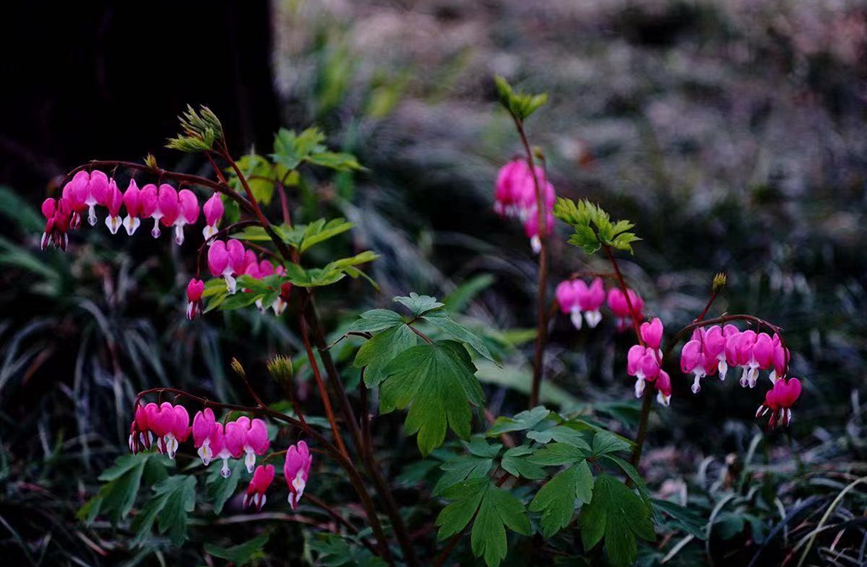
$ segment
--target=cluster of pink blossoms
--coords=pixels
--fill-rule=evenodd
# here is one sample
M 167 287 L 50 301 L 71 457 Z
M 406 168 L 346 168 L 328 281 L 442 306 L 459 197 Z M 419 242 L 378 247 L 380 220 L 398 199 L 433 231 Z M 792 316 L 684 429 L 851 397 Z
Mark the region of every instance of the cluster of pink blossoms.
M 534 178 L 530 167 L 525 159 L 520 158 L 511 160 L 499 170 L 495 186 L 495 201 L 494 210 L 501 216 L 519 219 L 524 225 L 526 235 L 530 240 L 532 249 L 536 254 L 541 250 L 541 244 L 539 233 L 539 224 L 536 189 Z M 547 181 L 544 169 L 537 166 L 535 170 L 536 178 L 543 193 L 546 215 L 545 227 L 548 235 L 552 233 L 554 224 L 553 209 L 556 198 L 555 191 L 551 183 Z
M 60 199 L 47 198 L 42 205 L 42 211 L 47 220 L 41 243 L 43 250 L 50 244 L 65 250 L 68 243 L 68 230 L 80 228 L 82 218 L 86 210 L 89 224 L 93 227 L 97 222 L 96 206 L 105 206 L 109 212 L 104 222 L 112 234 L 116 234 L 122 225 L 130 236 L 138 229 L 143 219 L 151 219 L 155 222 L 151 233 L 154 238 L 161 236 L 160 226 L 174 228 L 175 240 L 179 246 L 184 242 L 184 226 L 198 222 L 200 207 L 196 195 L 188 189 L 177 190 L 169 184 L 149 184 L 139 189 L 135 181 L 131 179 L 126 190 L 121 192 L 113 178 L 109 178 L 104 172 L 96 170 L 91 172 L 80 171 L 63 187 Z M 215 194 L 205 204 L 204 209 L 207 225 L 204 231 L 205 239 L 216 232 L 216 226 L 223 214 L 224 208 L 219 195 Z M 126 216 L 121 220 L 121 206 L 126 209 Z
M 651 321 L 642 323 L 640 330 L 641 339 L 644 344 L 638 344 L 631 347 L 627 355 L 627 375 L 636 378 L 635 391 L 636 397 L 641 397 L 644 393 L 647 382 L 652 383 L 657 390 L 657 400 L 665 406 L 669 406 L 672 390 L 670 376 L 662 368 L 662 357 L 661 346 L 664 328 L 662 322 L 658 317 Z
M 204 465 L 208 466 L 214 458 L 223 460 L 221 474 L 225 479 L 231 475 L 230 460 L 243 458 L 247 471 L 253 475 L 244 497 L 245 508 L 254 505 L 260 510 L 265 504 L 267 491 L 275 477 L 274 466 L 264 464 L 256 466 L 257 456 L 263 456 L 271 447 L 265 422 L 259 418 L 251 420 L 245 416 L 224 424 L 216 420 L 213 411 L 209 408 L 195 414 L 191 428 L 189 414 L 183 406 L 165 402 L 158 406 L 155 402 L 137 406 L 129 437 L 129 448 L 134 454 L 155 444 L 160 453 L 174 459 L 180 443 L 186 441 L 192 432 L 194 446 Z M 303 440 L 291 446 L 286 452 L 283 470 L 289 492 L 288 502 L 294 511 L 303 494 L 309 475 L 312 459 L 308 446 Z
M 595 328 L 603 318 L 600 310 L 607 297 L 607 305 L 616 318 L 618 329 L 622 331 L 630 327 L 632 319 L 626 297 L 618 287 L 612 287 L 606 294 L 602 278 L 595 278 L 589 285 L 581 279 L 565 280 L 558 285 L 555 292 L 556 298 L 561 311 L 569 314 L 572 322 L 576 329 L 582 329 L 582 316 L 590 328 Z M 644 320 L 644 302 L 640 296 L 629 288 L 627 292 L 632 308 L 639 320 Z
M 268 260 L 259 258 L 254 251 L 245 249 L 243 244 L 238 239 L 230 239 L 225 242 L 221 240 L 209 242 L 208 261 L 209 270 L 214 277 L 220 277 L 224 278 L 227 288 L 231 294 L 237 293 L 237 278 L 241 275 L 247 275 L 255 279 L 261 279 L 275 275 L 283 275 L 286 271 L 282 265 L 275 266 Z M 201 301 L 205 287 L 204 282 L 193 277 L 187 287 L 188 304 L 187 317 L 191 320 L 202 313 Z M 269 308 L 273 309 L 275 315 L 280 316 L 285 310 L 292 287 L 292 283 L 284 282 L 281 286 L 280 292 L 270 305 L 264 305 L 261 299 L 256 300 L 256 304 L 260 311 L 264 312 Z
M 681 355 L 681 369 L 685 373 L 694 375 L 693 394 L 701 390 L 700 379 L 719 373 L 720 380 L 724 381 L 730 368 L 739 366 L 742 370 L 739 382 L 742 387 L 755 388 L 760 371 L 767 371 L 773 387 L 767 394 L 765 403 L 760 407 L 756 417 L 763 415 L 769 410 L 773 410 L 770 424 L 773 428 L 778 424 L 785 426 L 791 421 L 791 407 L 800 395 L 801 385 L 797 378 L 787 379 L 786 374 L 791 355 L 777 334 L 757 333 L 750 329 L 742 331 L 732 324 L 717 326 L 695 328 L 691 340 L 684 345 Z

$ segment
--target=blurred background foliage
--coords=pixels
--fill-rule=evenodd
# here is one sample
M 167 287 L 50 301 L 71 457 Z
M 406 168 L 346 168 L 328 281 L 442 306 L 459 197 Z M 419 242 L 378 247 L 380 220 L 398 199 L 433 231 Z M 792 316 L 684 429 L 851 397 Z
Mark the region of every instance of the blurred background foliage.
M 37 251 L 43 221 L 37 209 L 56 176 L 90 158 L 136 159 L 153 150 L 164 167 L 204 173 L 203 164 L 159 150 L 185 103 L 207 103 L 220 115 L 238 152 L 268 152 L 276 129 L 320 125 L 334 149 L 354 153 L 368 171 L 327 177 L 306 169 L 294 194 L 302 218 L 341 215 L 357 224 L 343 246 L 383 254 L 368 271 L 382 288 L 378 294 L 361 282 L 346 282 L 318 300 L 328 328 L 338 333 L 359 311 L 412 291 L 444 297 L 475 328 L 484 329 L 507 363 L 502 370 L 479 365 L 494 415 L 516 413 L 527 403 L 536 264 L 520 226 L 499 219 L 492 211 L 493 180 L 499 166 L 520 150 L 511 122 L 495 102 L 494 73 L 531 92 L 550 92 L 550 103 L 529 122 L 530 141 L 541 148 L 558 195 L 599 201 L 614 217 L 631 219 L 643 240 L 622 264 L 627 277 L 671 333 L 693 319 L 705 304 L 714 272 L 726 271 L 729 285 L 713 310 L 752 313 L 783 326 L 805 389 L 789 430 L 767 434 L 753 418 L 765 392 L 709 381 L 697 397 L 669 360 L 675 390 L 671 408 L 654 412 L 642 470 L 657 495 L 695 508 L 706 539 L 677 532 L 642 552 L 642 564 L 770 565 L 796 561 L 806 549 L 812 564 L 863 565 L 867 545 L 864 484 L 843 490 L 866 472 L 863 409 L 867 256 L 862 244 L 867 158 L 865 130 L 867 11 L 862 3 L 839 0 L 617 0 L 610 3 L 424 0 L 414 2 L 277 0 L 242 8 L 231 1 L 142 14 L 110 4 L 53 15 L 48 28 L 88 38 L 71 52 L 83 93 L 57 87 L 57 74 L 15 89 L 2 112 L 22 114 L 0 126 L 0 266 L 0 544 L 21 564 L 215 564 L 195 544 L 176 551 L 159 539 L 136 551 L 105 523 L 86 526 L 74 519 L 77 509 L 95 492 L 97 475 L 125 450 L 132 400 L 140 389 L 167 384 L 231 401 L 245 397 L 226 364 L 233 355 L 261 377 L 268 355 L 302 355 L 293 325 L 254 312 L 214 313 L 192 324 L 183 319 L 183 286 L 194 268 L 194 248 L 80 230 L 69 253 Z M 638 410 L 623 365 L 631 337 L 618 335 L 610 322 L 593 332 L 572 330 L 567 320 L 557 319 L 546 358 L 546 405 L 594 415 L 622 434 L 633 432 Z M 212 56 L 155 51 L 141 64 L 121 41 L 146 26 L 167 34 L 199 25 L 230 39 Z M 607 269 L 567 245 L 561 228 L 552 242 L 553 285 L 573 271 Z M 229 514 L 194 525 L 211 539 L 237 545 L 237 525 L 248 524 L 236 503 Z M 303 541 L 296 527 L 273 518 L 284 538 L 272 538 L 262 564 L 277 564 Z M 163 64 L 165 84 L 123 99 L 124 88 L 148 74 L 158 81 Z M 389 445 L 385 459 L 396 476 L 414 443 Z M 54 64 L 31 56 L 6 70 L 12 80 L 25 64 Z M 388 416 L 378 426 L 384 437 L 400 423 Z M 79 97 L 88 97 L 83 116 L 69 117 Z

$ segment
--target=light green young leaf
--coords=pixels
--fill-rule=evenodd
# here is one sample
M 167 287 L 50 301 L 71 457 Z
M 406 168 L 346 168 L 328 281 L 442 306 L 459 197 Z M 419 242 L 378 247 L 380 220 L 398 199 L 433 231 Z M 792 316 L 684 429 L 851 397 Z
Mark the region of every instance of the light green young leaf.
M 383 370 L 397 355 L 417 344 L 417 337 L 405 324 L 399 324 L 376 335 L 360 347 L 352 365 L 357 368 L 365 368 L 364 375 L 365 384 L 369 389 L 378 386 L 387 377 Z
M 383 413 L 410 407 L 405 424 L 407 435 L 418 433 L 417 443 L 423 455 L 427 455 L 444 441 L 447 426 L 463 439 L 470 436 L 470 424 L 472 416 L 470 404 L 480 407 L 484 404 L 484 394 L 474 374 L 476 370 L 465 348 L 459 343 L 452 341 L 440 341 L 433 344 L 418 345 L 404 351 L 392 360 L 384 369 L 385 379 L 380 388 L 380 408 Z
M 412 291 L 409 296 L 399 296 L 394 298 L 394 301 L 400 303 L 410 310 L 415 317 L 419 317 L 433 310 L 443 307 L 444 304 L 439 302 L 433 297 L 425 295 L 419 295 Z
M 453 339 L 466 343 L 477 352 L 484 357 L 495 362 L 489 350 L 485 345 L 480 338 L 467 329 L 450 318 L 449 314 L 442 310 L 426 312 L 421 319 L 423 319 Z
M 610 563 L 615 567 L 627 567 L 633 564 L 637 557 L 637 537 L 652 542 L 655 538 L 653 524 L 650 517 L 650 510 L 640 498 L 620 481 L 606 474 L 602 474 L 597 477 L 594 485 L 592 501 L 582 507 L 578 521 L 585 550 L 590 550 L 604 538 L 606 552 Z
M 255 200 L 259 203 L 269 205 L 273 197 L 275 188 L 274 173 L 271 163 L 262 156 L 252 153 L 241 157 L 236 163 L 252 192 Z M 245 194 L 243 184 L 235 172 L 234 168 L 226 168 L 227 181 L 231 188 L 237 192 Z
M 305 229 L 300 249 L 302 253 L 315 245 L 328 240 L 351 229 L 355 225 L 340 218 L 330 220 L 326 223 L 324 219 L 321 219 L 315 223 L 308 225 Z
M 542 512 L 541 523 L 542 533 L 546 538 L 550 538 L 570 523 L 576 508 L 575 503 L 576 498 L 585 504 L 591 502 L 593 490 L 593 476 L 585 459 L 560 472 L 542 487 L 532 501 L 529 508 L 531 512 Z

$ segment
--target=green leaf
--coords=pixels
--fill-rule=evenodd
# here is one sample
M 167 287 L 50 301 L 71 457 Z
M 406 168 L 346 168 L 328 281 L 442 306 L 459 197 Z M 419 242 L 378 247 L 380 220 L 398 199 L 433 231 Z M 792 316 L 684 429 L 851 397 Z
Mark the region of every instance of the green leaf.
M 632 448 L 631 443 L 621 437 L 606 431 L 601 431 L 596 434 L 593 439 L 593 455 L 598 456 L 621 452 L 628 452 Z
M 235 493 L 241 477 L 246 471 L 243 460 L 232 460 L 229 465 L 231 474 L 227 479 L 222 477 L 220 467 L 211 467 L 208 477 L 208 485 L 207 490 L 209 499 L 212 499 L 213 513 L 219 515 L 222 511 L 225 504 Z
M 187 524 L 187 514 L 193 511 L 195 507 L 195 497 L 196 477 L 179 475 L 169 477 L 152 487 L 155 494 L 134 520 L 132 524 L 132 530 L 137 534 L 134 541 L 136 545 L 142 545 L 149 534 L 154 523 L 158 522 L 159 530 L 161 534 L 168 532 L 172 543 L 177 546 L 181 545 L 186 538 Z
M 312 164 L 317 165 L 339 171 L 358 171 L 366 169 L 358 162 L 356 157 L 349 153 L 327 152 L 322 152 L 309 155 L 306 161 Z
M 237 166 L 247 182 L 256 201 L 267 206 L 272 200 L 275 188 L 275 173 L 270 162 L 262 156 L 251 153 L 236 161 Z M 238 193 L 246 194 L 241 180 L 235 172 L 234 168 L 226 168 L 228 185 Z
M 615 478 L 601 473 L 596 479 L 591 502 L 583 506 L 579 515 L 579 524 L 584 548 L 588 551 L 593 548 L 604 538 L 604 546 L 610 563 L 615 567 L 627 567 L 633 564 L 637 557 L 637 537 L 651 542 L 655 539 L 655 535 L 649 509 L 636 494 Z
M 381 558 L 373 556 L 369 550 L 353 541 L 353 546 L 347 539 L 337 535 L 320 533 L 314 538 L 308 541 L 310 549 L 318 553 L 317 564 L 322 564 L 331 567 L 355 566 L 360 567 L 385 567 L 386 563 Z
M 237 565 L 244 565 L 256 559 L 264 558 L 263 548 L 268 541 L 270 534 L 266 533 L 238 545 L 227 548 L 220 547 L 210 543 L 204 543 L 204 551 L 210 555 L 227 561 Z
M 444 306 L 444 304 L 439 302 L 433 297 L 425 295 L 419 295 L 412 291 L 409 296 L 399 296 L 394 298 L 394 301 L 403 305 L 409 309 L 415 317 L 419 317 L 431 311 Z
M 311 247 L 350 230 L 355 225 L 340 218 L 336 218 L 327 222 L 323 219 L 309 225 L 305 229 L 303 239 L 299 250 L 303 253 Z
M 40 233 L 45 225 L 45 220 L 19 195 L 10 188 L 6 186 L 0 186 L 0 214 L 17 225 L 24 232 Z
M 594 483 L 592 473 L 585 459 L 573 466 L 561 471 L 541 488 L 530 504 L 529 511 L 542 513 L 541 521 L 542 533 L 547 539 L 551 537 L 570 523 L 576 507 L 574 503 L 576 499 L 586 504 L 591 502 Z
M 531 429 L 547 419 L 551 412 L 546 408 L 542 406 L 538 406 L 530 410 L 526 410 L 516 414 L 513 418 L 505 417 L 498 417 L 487 433 L 488 438 L 506 433 Z
M 437 311 L 428 312 L 421 318 L 423 319 L 450 337 L 467 344 L 474 350 L 484 357 L 495 362 L 489 350 L 485 345 L 480 338 L 464 327 L 452 320 L 446 311 L 439 310 Z
M 537 464 L 530 461 L 527 457 L 535 453 L 532 448 L 524 446 L 520 446 L 511 448 L 504 453 L 501 463 L 503 469 L 516 477 L 521 477 L 532 480 L 536 480 L 544 478 L 548 475 L 543 468 Z
M 586 449 L 575 445 L 566 443 L 553 443 L 545 446 L 528 459 L 533 463 L 542 466 L 558 466 L 576 463 L 581 460 L 586 459 L 589 455 L 589 446 L 585 445 Z
M 471 411 L 470 404 L 480 407 L 484 404 L 484 394 L 479 383 L 474 376 L 475 368 L 466 349 L 459 343 L 452 341 L 439 341 L 433 344 L 423 344 L 404 350 L 384 368 L 385 380 L 381 385 L 380 396 L 380 408 L 383 413 L 410 407 L 405 424 L 407 435 L 418 433 L 417 443 L 423 455 L 428 455 L 435 448 L 442 444 L 448 426 L 461 438 L 468 438 L 470 434 Z
M 618 466 L 627 476 L 631 480 L 638 490 L 640 495 L 648 507 L 650 506 L 650 498 L 644 481 L 636 469 L 628 462 L 623 459 L 612 454 L 606 454 L 601 457 L 606 461 L 611 462 Z
M 369 389 L 378 386 L 386 377 L 384 369 L 397 355 L 417 344 L 417 337 L 408 326 L 402 324 L 390 328 L 376 335 L 360 347 L 353 363 L 355 368 L 365 368 L 364 375 L 365 384 Z
M 707 539 L 707 532 L 706 527 L 707 521 L 691 510 L 687 508 L 666 500 L 656 499 L 652 499 L 652 504 L 655 512 L 660 511 L 670 518 L 669 526 L 673 529 L 679 529 L 701 540 Z
M 509 111 L 513 115 L 520 120 L 524 120 L 535 112 L 538 108 L 547 103 L 548 97 L 546 93 L 534 95 L 528 94 L 515 93 L 512 88 L 504 78 L 500 76 L 495 76 L 495 84 L 500 101 Z
M 467 455 L 459 455 L 444 463 L 440 467 L 444 472 L 434 487 L 432 493 L 435 496 L 440 496 L 447 490 L 456 484 L 469 479 L 486 478 L 493 464 L 493 458 L 489 457 L 482 457 L 472 454 Z
M 375 309 L 362 313 L 359 317 L 349 328 L 349 331 L 358 332 L 373 332 L 382 331 L 404 323 L 403 318 L 397 313 L 393 311 L 385 309 Z
M 92 499 L 79 510 L 78 517 L 90 523 L 98 516 L 102 514 L 108 515 L 112 525 L 116 525 L 123 519 L 127 517 L 133 506 L 141 485 L 142 476 L 150 459 L 164 467 L 161 458 L 151 453 L 141 452 L 135 455 L 126 455 L 118 458 L 113 466 L 102 473 L 99 477 L 100 481 L 106 482 Z
M 307 129 L 296 135 L 295 131 L 281 128 L 275 136 L 274 153 L 270 156 L 275 163 L 280 164 L 289 169 L 294 169 L 314 151 L 324 151 L 322 144 L 325 140 L 325 135 L 316 127 Z
M 523 503 L 508 491 L 494 486 L 488 477 L 465 481 L 457 484 L 446 491 L 443 496 L 453 502 L 444 508 L 437 517 L 436 524 L 439 528 L 438 539 L 443 540 L 463 530 L 475 516 L 471 537 L 471 546 L 475 557 L 484 557 L 486 564 L 490 567 L 497 567 L 507 555 L 506 528 L 523 535 L 530 535 L 531 529 Z
M 591 448 L 584 439 L 582 433 L 570 427 L 563 425 L 559 425 L 542 431 L 527 431 L 527 438 L 542 444 L 546 444 L 553 441 L 570 444 L 589 452 Z

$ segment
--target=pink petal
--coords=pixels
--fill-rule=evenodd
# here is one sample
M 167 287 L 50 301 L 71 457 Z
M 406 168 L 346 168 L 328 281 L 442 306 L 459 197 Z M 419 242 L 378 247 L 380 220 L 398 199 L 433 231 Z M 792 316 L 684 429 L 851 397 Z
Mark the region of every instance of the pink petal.
M 139 196 L 139 210 L 141 218 L 147 218 L 151 217 L 158 212 L 159 206 L 156 184 L 146 184 L 141 190 Z
M 225 241 L 217 240 L 209 247 L 208 254 L 208 264 L 211 274 L 216 277 L 221 277 L 227 268 L 229 260 L 229 256 L 227 251 Z
M 193 224 L 197 221 L 200 211 L 200 209 L 196 195 L 191 191 L 187 189 L 183 189 L 178 194 L 180 212 L 179 217 L 183 218 L 187 224 Z
M 140 207 L 140 198 L 141 192 L 137 186 L 135 180 L 131 180 L 128 187 L 124 193 L 123 198 L 123 203 L 129 216 L 135 218 L 139 216 L 141 208 Z
M 91 172 L 88 187 L 88 192 L 90 196 L 95 202 L 96 204 L 105 205 L 110 183 L 107 176 L 104 172 L 97 170 Z
M 159 188 L 158 195 L 159 210 L 162 214 L 161 223 L 165 226 L 172 226 L 177 218 L 179 211 L 179 203 L 177 191 L 170 185 L 166 184 L 162 184 Z
M 260 419 L 254 419 L 246 436 L 246 444 L 252 448 L 257 455 L 263 455 L 268 449 L 270 445 L 267 428 L 264 421 Z
M 204 205 L 203 210 L 207 225 L 215 225 L 222 217 L 224 213 L 224 207 L 220 194 L 214 193 L 210 199 Z
M 242 274 L 245 265 L 246 253 L 244 246 L 238 239 L 229 239 L 226 244 L 226 248 L 228 255 L 228 266 L 232 269 L 233 273 Z

